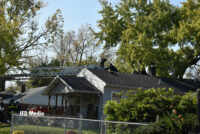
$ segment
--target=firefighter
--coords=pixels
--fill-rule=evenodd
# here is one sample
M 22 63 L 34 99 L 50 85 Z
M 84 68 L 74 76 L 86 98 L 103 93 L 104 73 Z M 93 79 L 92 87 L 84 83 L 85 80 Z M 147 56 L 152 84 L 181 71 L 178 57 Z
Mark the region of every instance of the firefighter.
M 8 106 L 9 118 L 11 122 L 11 115 L 15 113 L 16 113 L 16 107 L 17 109 L 15 102 L 14 104 L 14 100 L 12 99 L 11 98 L 9 105 Z
M 21 110 L 21 104 L 20 106 L 19 101 L 16 101 L 16 113 L 18 113 L 19 114 Z

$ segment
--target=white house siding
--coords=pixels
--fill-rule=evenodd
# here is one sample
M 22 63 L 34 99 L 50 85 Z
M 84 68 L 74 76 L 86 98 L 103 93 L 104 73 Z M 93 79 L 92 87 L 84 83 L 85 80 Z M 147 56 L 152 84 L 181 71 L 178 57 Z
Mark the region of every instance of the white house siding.
M 78 77 L 84 77 L 86 79 L 98 89 L 103 93 L 104 93 L 104 88 L 106 84 L 106 83 L 91 72 L 87 69 L 86 68 L 82 70 L 77 76 Z
M 107 101 L 108 101 L 112 99 L 111 94 L 113 92 L 123 92 L 123 97 L 125 95 L 127 91 L 132 90 L 134 89 L 119 87 L 114 87 L 108 86 L 110 87 L 105 87 L 103 96 L 102 105 L 103 103 L 103 108 Z
M 129 90 L 127 89 L 121 88 L 109 87 L 105 87 L 104 91 L 103 100 L 103 104 L 107 103 L 106 102 L 106 101 L 111 100 L 112 96 L 111 98 L 111 93 L 114 92 L 124 92 L 125 93 Z
M 67 93 L 69 92 L 69 88 L 68 90 L 66 86 L 63 82 L 61 82 L 55 87 L 54 88 L 51 93 L 53 94 L 58 93 L 56 94 Z

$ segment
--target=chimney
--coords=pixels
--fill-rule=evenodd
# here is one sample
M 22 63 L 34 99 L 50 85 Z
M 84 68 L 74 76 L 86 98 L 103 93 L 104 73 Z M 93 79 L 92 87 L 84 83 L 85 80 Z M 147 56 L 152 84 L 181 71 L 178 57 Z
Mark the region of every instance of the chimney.
M 22 84 L 21 91 L 21 93 L 24 93 L 25 91 L 25 86 L 26 85 Z
M 106 60 L 107 61 L 104 57 L 99 64 L 100 69 L 104 69 L 105 65 Z
M 147 75 L 145 68 L 142 68 L 141 75 Z
M 151 77 L 152 76 L 156 76 L 156 68 L 154 64 L 155 63 L 152 63 L 149 70 L 150 72 Z

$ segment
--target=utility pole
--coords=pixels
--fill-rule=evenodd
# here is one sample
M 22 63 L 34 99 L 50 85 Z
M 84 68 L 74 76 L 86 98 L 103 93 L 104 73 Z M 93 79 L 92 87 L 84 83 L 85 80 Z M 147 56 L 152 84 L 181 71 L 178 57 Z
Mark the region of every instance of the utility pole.
M 200 128 L 200 89 L 197 89 L 197 109 L 198 121 L 198 125 Z
M 198 133 L 200 130 L 200 89 L 198 83 L 199 85 L 198 81 L 199 83 L 198 79 L 196 79 L 195 84 L 197 92 L 197 111 L 198 125 Z

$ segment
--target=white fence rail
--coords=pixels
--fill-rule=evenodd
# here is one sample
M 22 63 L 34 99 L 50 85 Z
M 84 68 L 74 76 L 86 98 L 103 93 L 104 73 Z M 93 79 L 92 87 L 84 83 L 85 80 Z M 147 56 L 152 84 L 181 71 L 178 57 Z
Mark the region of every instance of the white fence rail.
M 139 127 L 140 126 L 145 125 L 147 124 L 140 123 L 120 122 L 111 121 L 95 120 L 78 118 L 60 117 L 44 116 L 40 117 L 36 116 L 22 116 L 14 114 L 12 116 L 12 132 L 17 131 L 19 130 L 24 132 L 24 134 L 133 134 L 135 129 Z

